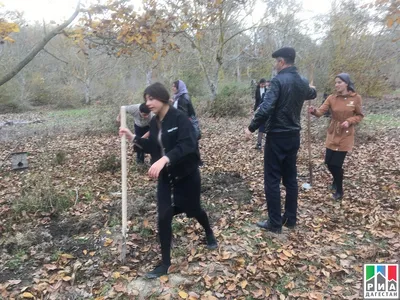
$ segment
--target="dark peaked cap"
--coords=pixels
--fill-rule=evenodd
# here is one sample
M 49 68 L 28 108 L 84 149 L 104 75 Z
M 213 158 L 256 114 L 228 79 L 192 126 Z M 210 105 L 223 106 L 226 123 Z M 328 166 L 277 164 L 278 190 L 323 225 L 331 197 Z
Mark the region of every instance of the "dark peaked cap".
M 295 49 L 290 47 L 284 47 L 272 53 L 272 58 L 276 58 L 280 57 L 285 58 L 290 58 L 294 60 L 295 60 L 296 54 Z

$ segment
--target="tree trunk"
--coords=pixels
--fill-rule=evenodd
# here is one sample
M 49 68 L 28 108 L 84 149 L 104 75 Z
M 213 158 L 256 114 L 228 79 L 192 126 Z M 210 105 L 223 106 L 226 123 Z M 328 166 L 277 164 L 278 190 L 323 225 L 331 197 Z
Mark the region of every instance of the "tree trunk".
M 240 65 L 240 61 L 239 57 L 236 61 L 236 72 L 237 82 L 239 82 L 240 84 L 241 80 L 241 74 Z
M 146 84 L 147 86 L 151 85 L 152 81 L 152 71 L 154 70 L 150 69 L 149 69 L 146 74 Z
M 25 101 L 26 97 L 26 84 L 25 75 L 24 77 L 22 73 L 21 75 L 23 76 L 19 76 L 21 77 L 20 88 L 20 103 L 23 103 Z
M 90 84 L 91 82 L 89 78 L 87 78 L 85 82 L 85 103 L 86 105 L 90 105 L 91 104 L 90 93 Z

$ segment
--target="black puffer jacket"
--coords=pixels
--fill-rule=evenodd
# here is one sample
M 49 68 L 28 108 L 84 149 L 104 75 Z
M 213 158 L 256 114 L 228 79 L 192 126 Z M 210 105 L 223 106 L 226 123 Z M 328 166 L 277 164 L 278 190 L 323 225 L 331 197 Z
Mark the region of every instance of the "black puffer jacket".
M 266 133 L 275 133 L 300 131 L 300 114 L 304 101 L 307 100 L 316 98 L 317 94 L 315 89 L 309 87 L 309 84 L 307 80 L 299 75 L 295 66 L 291 66 L 280 71 L 271 81 L 270 88 L 265 94 L 262 103 L 255 113 L 255 115 L 248 128 L 252 132 L 256 131 L 265 122 Z

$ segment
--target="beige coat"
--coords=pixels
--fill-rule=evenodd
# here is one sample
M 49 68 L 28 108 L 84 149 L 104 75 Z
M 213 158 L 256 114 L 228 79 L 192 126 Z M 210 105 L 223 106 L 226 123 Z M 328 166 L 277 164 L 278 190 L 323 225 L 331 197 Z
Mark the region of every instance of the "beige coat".
M 351 92 L 347 95 L 339 95 L 333 94 L 328 97 L 318 110 L 317 109 L 314 115 L 320 117 L 330 109 L 331 109 L 331 121 L 327 132 L 326 143 L 326 147 L 335 151 L 351 151 L 354 145 L 354 137 L 355 131 L 354 126 L 360 122 L 364 116 L 362 112 L 362 97 L 356 93 Z M 347 120 L 350 124 L 349 128 L 342 128 L 341 124 Z

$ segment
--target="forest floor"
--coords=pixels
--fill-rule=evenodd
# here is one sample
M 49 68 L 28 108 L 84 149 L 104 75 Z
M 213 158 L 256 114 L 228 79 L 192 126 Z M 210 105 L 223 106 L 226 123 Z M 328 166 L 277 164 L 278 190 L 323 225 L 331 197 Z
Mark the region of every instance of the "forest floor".
M 197 222 L 180 215 L 173 220 L 172 264 L 169 275 L 155 280 L 144 280 L 142 276 L 160 260 L 156 221 L 155 182 L 147 177 L 147 167 L 140 167 L 129 157 L 128 185 L 128 251 L 125 265 L 120 262 L 121 239 L 120 158 L 120 141 L 113 120 L 118 110 L 102 107 L 63 111 L 47 111 L 14 115 L 0 115 L 0 181 L 0 299 L 291 299 L 362 299 L 363 263 L 398 263 L 400 259 L 400 98 L 393 96 L 381 100 L 367 99 L 364 107 L 366 118 L 357 129 L 356 146 L 345 162 L 345 196 L 342 202 L 334 202 L 328 189 L 330 177 L 323 163 L 325 130 L 328 118 L 312 119 L 312 155 L 314 181 L 311 190 L 300 189 L 299 196 L 298 225 L 294 230 L 284 229 L 280 235 L 265 232 L 254 225 L 267 214 L 263 186 L 263 154 L 254 149 L 255 141 L 244 141 L 243 132 L 251 117 L 215 119 L 200 117 L 203 134 L 200 145 L 204 165 L 201 169 L 202 179 L 202 203 L 209 215 L 220 247 L 211 252 L 204 246 L 204 234 Z M 298 162 L 299 186 L 308 182 L 308 156 L 304 124 Z M 29 168 L 21 171 L 11 171 L 11 152 L 27 152 Z M 39 121 L 31 124 L 5 126 L 5 120 Z

